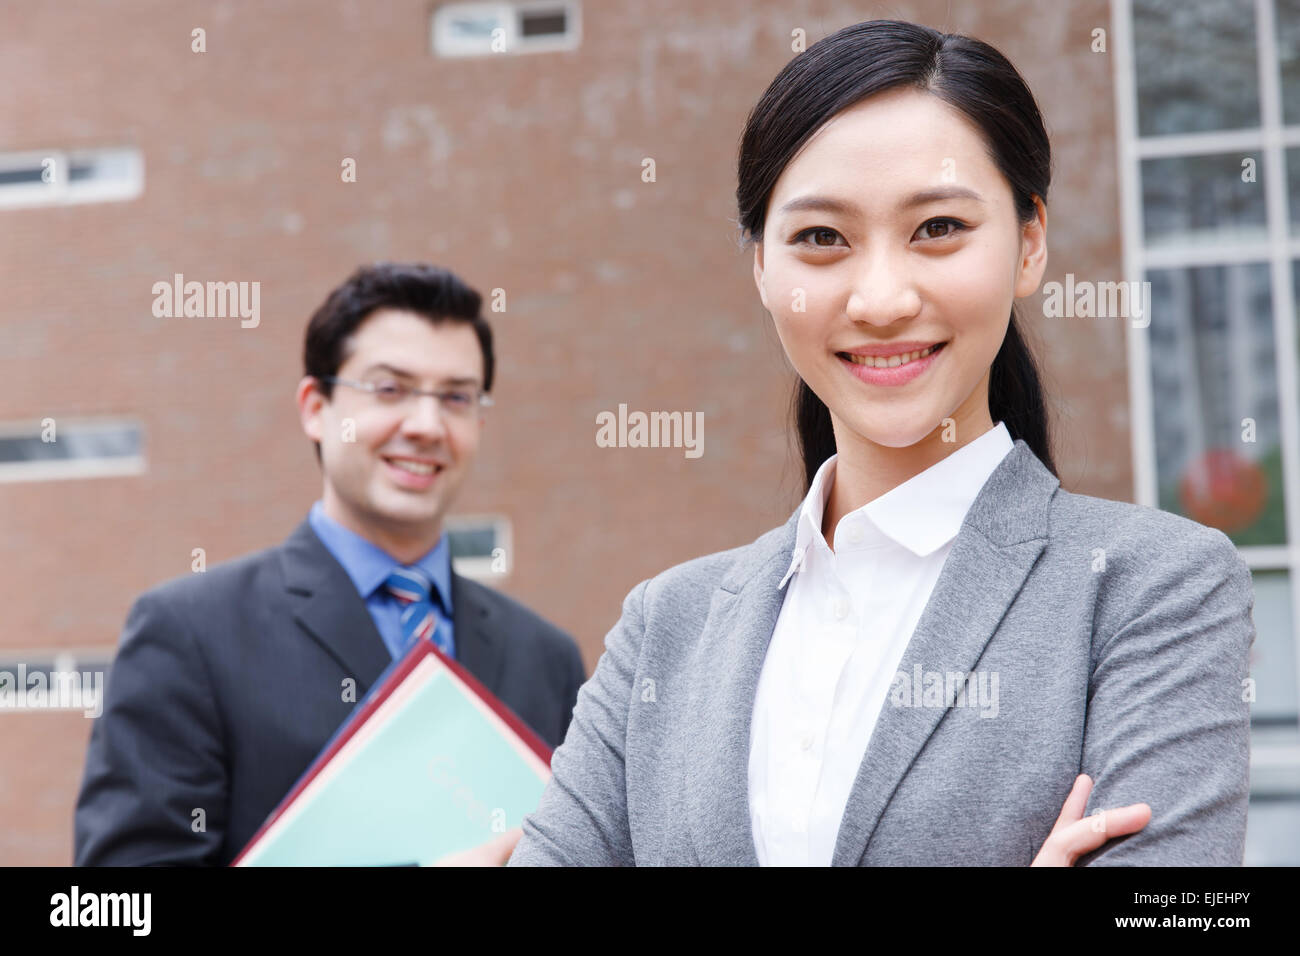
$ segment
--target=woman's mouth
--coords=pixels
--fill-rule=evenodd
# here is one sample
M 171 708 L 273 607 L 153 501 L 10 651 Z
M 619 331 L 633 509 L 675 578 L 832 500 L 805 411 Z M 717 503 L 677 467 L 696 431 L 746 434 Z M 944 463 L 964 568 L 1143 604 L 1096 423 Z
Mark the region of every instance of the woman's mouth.
M 842 352 L 835 353 L 849 372 L 861 381 L 876 385 L 901 385 L 911 381 L 925 372 L 934 362 L 947 343 L 942 341 L 932 346 L 900 355 L 885 357 L 875 357 Z

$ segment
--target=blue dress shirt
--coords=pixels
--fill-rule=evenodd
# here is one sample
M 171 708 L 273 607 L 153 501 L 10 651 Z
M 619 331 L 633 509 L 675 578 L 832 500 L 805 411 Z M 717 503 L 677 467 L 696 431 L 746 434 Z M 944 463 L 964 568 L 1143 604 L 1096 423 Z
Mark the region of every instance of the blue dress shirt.
M 402 564 L 378 546 L 343 526 L 325 514 L 322 500 L 313 504 L 308 517 L 309 524 L 325 546 L 346 571 L 363 599 L 390 654 L 397 660 L 404 650 L 400 617 L 404 606 L 383 585 L 389 574 Z M 423 571 L 432 580 L 435 609 L 442 620 L 451 650 L 450 656 L 456 657 L 451 598 L 451 565 L 447 538 L 444 533 L 433 548 L 411 565 Z

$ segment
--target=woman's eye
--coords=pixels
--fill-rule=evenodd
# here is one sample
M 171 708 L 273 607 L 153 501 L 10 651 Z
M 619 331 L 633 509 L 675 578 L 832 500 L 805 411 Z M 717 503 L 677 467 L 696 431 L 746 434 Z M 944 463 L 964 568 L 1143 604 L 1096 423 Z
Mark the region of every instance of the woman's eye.
M 925 238 L 936 239 L 949 238 L 966 226 L 959 221 L 947 218 L 936 218 L 925 223 L 918 229 L 918 233 L 925 232 Z M 935 227 L 949 227 L 936 234 Z
M 836 230 L 826 227 L 812 227 L 802 231 L 796 235 L 794 241 L 797 243 L 802 242 L 807 238 L 811 238 L 813 245 L 824 247 L 836 246 L 836 240 L 840 236 Z

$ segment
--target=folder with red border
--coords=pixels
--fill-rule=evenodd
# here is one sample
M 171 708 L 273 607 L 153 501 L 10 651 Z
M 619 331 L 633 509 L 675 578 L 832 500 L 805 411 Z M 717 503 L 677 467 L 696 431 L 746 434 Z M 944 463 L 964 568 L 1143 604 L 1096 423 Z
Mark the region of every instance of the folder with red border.
M 314 797 L 325 790 L 322 776 L 336 772 L 335 761 L 354 761 L 384 727 L 376 727 L 376 714 L 382 724 L 401 713 L 430 680 L 444 680 L 444 692 L 458 691 L 471 705 L 465 719 L 473 721 L 476 710 L 483 723 L 479 731 L 491 734 L 490 727 L 505 745 L 501 753 L 512 754 L 532 769 L 543 787 L 549 775 L 551 749 L 516 715 L 460 664 L 444 654 L 430 640 L 417 641 L 403 657 L 393 661 L 230 865 L 331 865 L 325 860 L 285 861 L 283 851 L 278 862 L 261 862 L 269 857 L 274 861 L 276 854 L 268 852 L 267 842 L 283 835 L 292 817 L 295 825 L 300 821 L 295 816 L 306 794 Z M 469 845 L 486 842 L 497 833 L 485 831 L 478 833 L 467 823 L 464 829 L 475 838 Z M 405 860 L 375 859 L 373 865 L 400 865 L 401 863 L 420 862 L 408 849 Z M 382 791 L 374 794 L 374 809 L 387 811 Z M 321 852 L 327 853 L 331 834 L 318 835 L 313 846 L 325 842 Z M 401 746 L 414 750 L 409 735 Z M 351 829 L 354 817 L 338 830 Z M 519 819 L 509 819 L 508 826 L 519 826 Z M 412 759 L 421 759 L 418 753 L 411 754 Z M 455 693 L 443 699 L 455 700 Z M 363 821 L 377 818 L 363 815 Z M 499 818 L 494 829 L 501 830 Z M 416 822 L 428 822 L 420 816 Z

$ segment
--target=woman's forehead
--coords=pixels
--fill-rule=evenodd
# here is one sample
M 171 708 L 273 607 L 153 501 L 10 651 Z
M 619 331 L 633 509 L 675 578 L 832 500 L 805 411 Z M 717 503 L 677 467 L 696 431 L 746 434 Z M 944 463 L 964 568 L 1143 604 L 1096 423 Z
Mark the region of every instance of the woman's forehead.
M 774 187 L 770 207 L 773 213 L 790 199 L 808 193 L 831 193 L 862 206 L 894 206 L 897 199 L 924 187 L 942 184 L 964 184 L 980 192 L 991 192 L 991 180 L 998 176 L 981 133 L 958 111 L 931 94 L 909 89 L 881 94 L 843 110 L 822 126 L 784 168 Z

